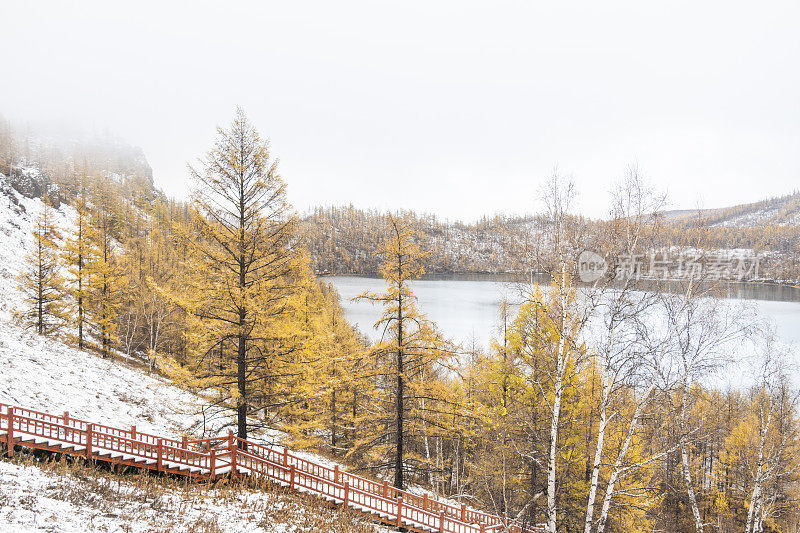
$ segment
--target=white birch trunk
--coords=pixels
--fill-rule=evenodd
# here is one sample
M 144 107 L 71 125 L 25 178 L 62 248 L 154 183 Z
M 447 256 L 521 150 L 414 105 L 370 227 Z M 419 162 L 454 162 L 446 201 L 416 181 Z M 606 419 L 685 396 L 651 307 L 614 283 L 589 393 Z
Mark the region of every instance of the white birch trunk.
M 550 435 L 550 444 L 548 466 L 548 495 L 547 532 L 556 533 L 557 516 L 556 501 L 556 461 L 558 446 L 558 439 L 561 403 L 563 392 L 563 385 L 567 356 L 565 352 L 566 344 L 564 339 L 567 319 L 566 270 L 562 260 L 562 277 L 560 286 L 561 298 L 559 341 L 557 345 L 557 358 L 556 378 L 554 386 L 554 398 L 552 408 Z
M 547 531 L 550 533 L 556 533 L 557 510 L 556 507 L 556 461 L 558 441 L 558 432 L 562 391 L 561 393 L 563 366 L 562 357 L 559 355 L 557 366 L 556 390 L 554 396 L 552 411 L 550 434 L 550 444 L 548 466 L 548 524 Z M 559 349 L 561 346 L 563 341 L 559 341 Z
M 598 523 L 597 533 L 603 533 L 607 520 L 616 485 L 620 475 L 623 462 L 634 436 L 642 410 L 655 387 L 655 381 L 645 393 L 641 400 L 638 404 L 629 424 L 625 440 L 620 448 L 619 453 L 612 468 L 605 494 Z
M 746 533 L 758 531 L 757 526 L 760 514 L 760 504 L 762 497 L 762 481 L 764 462 L 764 449 L 767 433 L 771 424 L 772 410 L 771 404 L 770 409 L 767 415 L 766 423 L 762 423 L 760 430 L 758 463 L 757 471 L 754 480 L 754 484 L 749 507 L 746 528 Z
M 591 533 L 593 520 L 595 503 L 597 495 L 600 470 L 604 445 L 604 440 L 607 423 L 607 400 L 610 394 L 610 381 L 604 374 L 604 380 L 601 404 L 600 419 L 597 434 L 597 441 L 594 459 L 585 519 L 584 533 Z
M 694 490 L 690 468 L 688 452 L 684 437 L 681 437 L 680 447 L 682 468 L 684 476 L 684 481 L 687 487 L 687 495 L 690 503 L 695 524 L 696 531 L 699 533 L 703 533 L 704 530 L 701 516 L 700 515 L 696 497 Z
M 704 529 L 693 485 L 688 450 L 686 445 L 685 428 L 686 425 L 687 397 L 689 393 L 688 372 L 683 376 L 681 389 L 682 394 L 680 411 L 678 415 L 678 428 L 680 432 L 679 439 L 679 446 L 681 458 L 681 465 L 686 486 L 688 499 L 691 507 L 697 533 L 703 533 Z
M 750 503 L 748 508 L 748 512 L 746 526 L 746 533 L 756 532 L 755 523 L 757 512 L 757 502 L 760 498 L 760 480 L 756 480 L 751 495 Z

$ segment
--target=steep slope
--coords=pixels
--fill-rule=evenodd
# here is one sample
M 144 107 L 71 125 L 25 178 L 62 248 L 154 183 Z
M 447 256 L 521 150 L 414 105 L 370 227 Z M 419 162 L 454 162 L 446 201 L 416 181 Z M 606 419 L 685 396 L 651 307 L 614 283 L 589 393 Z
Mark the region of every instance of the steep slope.
M 331 531 L 371 532 L 381 530 L 365 518 L 323 510 L 315 500 L 278 491 L 254 491 L 182 486 L 166 479 L 155 480 L 147 476 L 124 478 L 102 471 L 76 466 L 31 464 L 31 459 L 20 453 L 15 463 L 0 459 L 0 531 L 77 531 L 96 530 L 119 531 Z M 57 340 L 39 336 L 17 323 L 13 313 L 22 303 L 17 276 L 23 265 L 25 252 L 32 245 L 31 227 L 43 204 L 40 199 L 25 197 L 0 174 L 0 359 L 0 402 L 32 408 L 69 412 L 71 416 L 92 420 L 112 420 L 119 428 L 135 424 L 140 431 L 175 436 L 203 437 L 220 433 L 228 421 L 217 411 L 205 410 L 202 398 L 150 373 L 135 361 L 105 359 L 90 352 L 80 351 Z M 67 228 L 75 214 L 72 208 L 62 203 L 56 211 L 56 221 Z M 274 442 L 280 434 L 260 434 L 260 440 Z
M 26 197 L 6 187 L 0 197 L 0 292 L 4 296 L 0 302 L 0 355 L 3 385 L 0 389 L 0 401 L 23 406 L 58 405 L 80 417 L 116 416 L 121 424 L 132 424 L 136 420 L 145 420 L 152 425 L 149 429 L 179 433 L 202 430 L 202 419 L 198 413 L 197 398 L 156 377 L 145 375 L 131 367 L 75 349 L 58 341 L 34 335 L 15 322 L 14 313 L 22 304 L 17 277 L 24 263 L 25 251 L 32 245 L 31 226 L 43 204 L 39 199 Z M 62 204 L 56 212 L 57 221 L 65 228 L 74 217 L 74 209 Z M 4 180 L 0 174 L 0 188 Z
M 14 312 L 23 304 L 16 277 L 24 263 L 25 251 L 33 245 L 31 230 L 36 216 L 45 206 L 39 198 L 26 198 L 16 190 L 5 189 L 0 196 L 0 264 L 0 287 L 3 297 L 0 307 L 0 403 L 54 413 L 69 412 L 70 418 L 97 421 L 120 428 L 135 425 L 139 432 L 171 437 L 202 438 L 226 433 L 232 418 L 219 409 L 209 410 L 203 398 L 147 371 L 140 361 L 117 356 L 106 358 L 91 352 L 78 350 L 58 340 L 41 336 L 17 323 Z M 0 463 L 0 499 L 8 511 L 4 520 L 24 530 L 46 515 L 61 523 L 65 516 L 84 517 L 91 507 L 90 501 L 64 502 L 65 494 L 83 494 L 82 498 L 97 502 L 104 502 L 104 494 L 90 495 L 100 489 L 97 483 L 85 484 L 86 480 L 60 475 L 53 476 L 53 471 L 38 472 L 26 466 Z M 144 530 L 148 530 L 149 516 L 137 502 L 141 491 L 127 479 L 117 479 L 116 484 L 127 487 L 128 502 L 106 502 L 98 505 L 110 515 L 125 516 L 142 523 Z M 278 430 L 253 434 L 251 440 L 276 446 L 280 454 L 283 435 Z M 176 502 L 178 508 L 193 504 L 197 497 L 192 491 L 175 494 L 172 488 L 162 491 Z M 63 203 L 56 211 L 56 221 L 65 229 L 75 217 L 74 209 Z M 263 509 L 259 494 L 248 496 L 236 495 L 230 504 L 236 507 L 242 498 L 256 506 L 248 508 L 247 515 L 257 515 L 251 509 Z M 313 453 L 293 454 L 333 470 L 337 464 Z M 221 516 L 236 516 L 235 512 L 214 503 L 198 508 L 218 512 Z M 81 520 L 65 522 L 72 525 L 56 529 L 67 531 L 80 529 Z M 249 531 L 253 524 L 245 520 L 247 527 L 227 526 L 224 530 Z M 377 528 L 366 519 L 349 517 L 357 524 L 368 523 L 370 528 Z M 427 492 L 415 488 L 408 492 L 422 497 Z M 110 519 L 107 525 L 113 530 L 119 524 Z M 453 510 L 460 508 L 460 503 L 448 502 Z M 185 521 L 175 525 L 178 530 L 187 525 Z

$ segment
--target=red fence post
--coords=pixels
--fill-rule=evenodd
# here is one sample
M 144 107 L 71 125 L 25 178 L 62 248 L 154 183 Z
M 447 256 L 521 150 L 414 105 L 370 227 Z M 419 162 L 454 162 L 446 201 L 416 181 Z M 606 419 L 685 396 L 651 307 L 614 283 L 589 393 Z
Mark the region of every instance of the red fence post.
M 402 515 L 403 499 L 401 495 L 398 495 L 397 500 L 397 521 L 396 523 L 397 527 L 403 526 L 402 525 Z
M 13 434 L 13 407 L 8 406 L 7 411 L 8 429 L 7 434 L 7 454 L 8 458 L 13 457 L 14 453 Z
M 162 469 L 162 439 L 158 437 L 157 444 L 157 471 L 161 471 Z
M 444 533 L 445 529 L 445 512 L 443 509 L 440 513 L 440 518 L 439 516 L 440 522 L 439 533 Z
M 334 483 L 338 483 L 339 481 L 339 466 L 337 465 L 335 465 L 334 470 Z
M 461 522 L 466 521 L 466 505 L 467 504 L 463 503 L 461 505 Z
M 428 495 L 426 492 L 423 497 L 423 510 L 427 510 L 428 504 Z
M 480 526 L 480 533 L 485 533 L 485 524 L 481 523 Z
M 349 483 L 345 481 L 344 486 L 344 506 L 348 508 L 349 502 Z
M 215 449 L 211 449 L 210 454 L 210 477 L 212 481 L 215 476 L 215 454 L 216 450 Z
M 285 446 L 283 452 L 283 464 L 284 466 L 288 466 L 288 450 Z
M 69 412 L 67 411 L 65 411 L 63 415 L 64 425 L 68 425 L 69 423 Z
M 182 450 L 180 453 L 180 460 L 182 460 L 187 463 L 189 463 L 188 444 L 188 438 L 185 434 L 182 438 Z
M 137 426 L 133 425 L 131 427 L 131 438 L 132 440 L 136 440 L 137 439 L 136 432 L 136 427 Z
M 91 459 L 92 449 L 92 425 L 90 422 L 87 426 L 86 435 L 87 435 L 86 444 L 86 457 Z
M 237 472 L 236 447 L 233 435 L 233 431 L 229 429 L 228 445 L 231 463 L 231 475 L 232 479 L 236 474 Z
M 291 465 L 289 469 L 290 477 L 290 481 L 289 485 L 290 491 L 294 489 L 295 468 L 295 466 Z
M 388 497 L 388 483 L 385 479 L 383 482 L 383 497 L 386 498 Z

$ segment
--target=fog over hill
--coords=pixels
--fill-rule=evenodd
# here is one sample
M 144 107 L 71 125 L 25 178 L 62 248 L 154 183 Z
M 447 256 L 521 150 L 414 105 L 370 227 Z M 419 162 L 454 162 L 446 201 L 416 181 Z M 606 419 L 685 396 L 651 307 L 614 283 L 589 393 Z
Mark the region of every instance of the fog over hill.
M 142 149 L 131 145 L 110 134 L 95 136 L 72 136 L 62 133 L 44 133 L 25 127 L 16 126 L 0 117 L 0 174 L 4 175 L 6 184 L 27 198 L 37 198 L 47 195 L 50 202 L 57 206 L 62 201 L 68 202 L 76 195 L 79 179 L 102 176 L 110 178 L 120 188 L 120 192 L 137 190 L 149 197 L 162 194 L 155 188 L 151 167 Z

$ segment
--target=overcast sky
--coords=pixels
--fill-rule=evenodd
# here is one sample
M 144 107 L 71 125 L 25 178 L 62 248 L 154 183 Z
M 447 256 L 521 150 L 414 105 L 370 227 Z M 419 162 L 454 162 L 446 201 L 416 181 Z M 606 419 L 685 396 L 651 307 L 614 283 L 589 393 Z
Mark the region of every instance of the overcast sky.
M 605 215 L 613 182 L 634 162 L 655 185 L 668 192 L 672 208 L 716 207 L 788 193 L 800 187 L 800 2 L 505 2 L 426 1 L 302 2 L 42 2 L 5 0 L 0 8 L 0 113 L 15 121 L 68 125 L 90 131 L 110 131 L 143 148 L 153 168 L 157 185 L 172 195 L 185 196 L 188 185 L 186 164 L 208 150 L 217 125 L 229 123 L 238 104 L 270 141 L 293 203 L 301 212 L 311 205 L 352 203 L 359 207 L 408 208 L 432 212 L 446 218 L 472 219 L 496 212 L 518 213 L 535 210 L 541 181 L 556 168 L 576 179 L 580 210 L 591 216 Z

